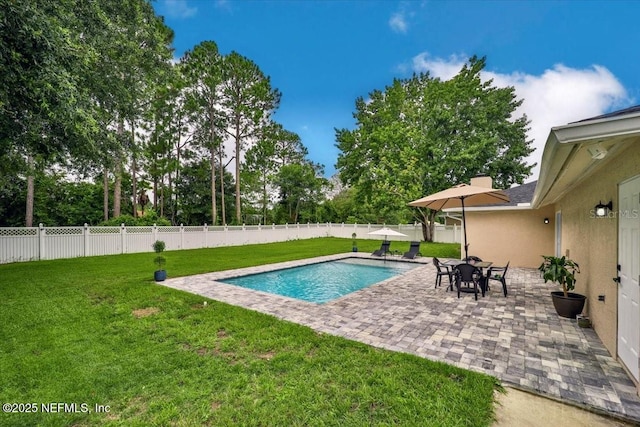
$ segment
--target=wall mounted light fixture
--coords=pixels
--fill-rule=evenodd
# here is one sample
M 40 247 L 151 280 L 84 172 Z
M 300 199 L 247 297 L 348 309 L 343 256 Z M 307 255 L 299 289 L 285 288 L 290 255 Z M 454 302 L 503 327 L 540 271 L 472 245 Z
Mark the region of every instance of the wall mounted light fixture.
M 613 209 L 612 202 L 611 200 L 608 204 L 604 204 L 600 201 L 594 208 L 595 216 L 599 218 L 606 217 L 611 210 Z
M 545 225 L 546 224 L 550 224 L 548 223 L 550 222 L 548 217 L 545 217 L 543 221 Z

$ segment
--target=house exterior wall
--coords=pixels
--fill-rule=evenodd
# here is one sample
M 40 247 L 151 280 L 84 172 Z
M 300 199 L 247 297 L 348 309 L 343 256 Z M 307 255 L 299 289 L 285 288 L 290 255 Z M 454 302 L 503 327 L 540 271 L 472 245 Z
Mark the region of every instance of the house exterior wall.
M 591 319 L 593 327 L 605 346 L 613 356 L 617 355 L 617 285 L 612 279 L 617 276 L 618 224 L 616 213 L 618 208 L 618 184 L 628 179 L 640 174 L 640 145 L 632 144 L 608 161 L 606 165 L 575 188 L 556 203 L 555 208 L 562 212 L 562 254 L 567 255 L 580 265 L 581 273 L 577 276 L 576 292 L 586 295 L 588 299 L 585 310 Z M 593 208 L 600 201 L 606 203 L 613 200 L 613 213 L 607 218 L 595 218 Z M 599 301 L 598 296 L 604 296 L 604 301 Z
M 466 215 L 467 229 L 467 239 L 470 244 L 469 249 L 469 255 L 474 255 L 503 267 L 509 261 L 511 266 L 537 268 L 542 262 L 541 255 L 554 254 L 554 209 L 552 205 L 541 209 L 481 211 L 467 211 Z M 549 224 L 544 224 L 544 218 L 549 218 Z M 463 242 L 460 253 L 464 254 Z

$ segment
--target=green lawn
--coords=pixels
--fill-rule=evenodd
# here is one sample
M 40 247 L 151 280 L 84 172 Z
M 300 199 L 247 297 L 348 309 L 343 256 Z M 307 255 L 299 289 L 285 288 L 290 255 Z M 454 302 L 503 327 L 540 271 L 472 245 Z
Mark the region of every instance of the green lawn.
M 381 350 L 280 320 L 273 317 L 213 301 L 203 304 L 204 298 L 156 285 L 152 280 L 154 254 L 150 253 L 0 265 L 0 403 L 34 403 L 38 413 L 0 413 L 0 425 L 116 425 L 137 426 L 254 425 L 266 426 L 351 425 L 486 426 L 492 423 L 494 389 L 499 386 L 494 378 L 404 354 Z M 350 251 L 351 239 L 323 238 L 261 245 L 167 252 L 169 277 Z M 423 245 L 423 254 L 458 257 L 459 245 Z M 359 240 L 360 251 L 374 251 L 381 242 Z M 56 403 L 75 403 L 77 412 L 68 412 Z M 109 412 L 95 413 L 95 404 L 108 406 Z M 62 411 L 57 413 L 42 413 L 43 409 Z

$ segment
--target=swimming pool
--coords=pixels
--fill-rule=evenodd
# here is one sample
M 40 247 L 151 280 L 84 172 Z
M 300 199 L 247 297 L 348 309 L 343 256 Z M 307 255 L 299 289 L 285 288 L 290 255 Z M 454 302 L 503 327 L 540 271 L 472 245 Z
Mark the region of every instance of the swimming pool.
M 317 263 L 267 272 L 223 279 L 220 282 L 303 300 L 315 303 L 324 303 L 390 278 L 407 272 L 419 265 L 414 263 L 352 258 Z

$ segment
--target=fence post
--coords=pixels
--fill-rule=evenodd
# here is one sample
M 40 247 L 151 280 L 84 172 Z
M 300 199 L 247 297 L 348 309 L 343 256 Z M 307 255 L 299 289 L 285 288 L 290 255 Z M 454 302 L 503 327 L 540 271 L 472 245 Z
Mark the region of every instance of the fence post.
M 84 244 L 83 251 L 83 256 L 86 257 L 87 257 L 88 239 L 89 231 L 88 224 L 86 223 L 84 224 L 83 237 L 83 246 Z
M 184 227 L 182 223 L 180 225 L 180 248 L 178 249 L 183 249 L 184 247 Z
M 228 236 L 229 226 L 226 224 L 224 224 L 224 228 L 225 242 L 225 246 L 228 238 Z
M 126 252 L 126 236 L 125 238 L 126 231 L 125 224 L 123 223 L 121 223 L 121 229 L 120 233 L 121 237 L 121 254 L 127 253 Z
M 41 260 L 45 259 L 45 237 L 46 231 L 42 223 L 39 223 L 39 229 L 38 227 L 39 237 L 38 259 Z
M 204 247 L 206 248 L 210 247 L 208 245 L 208 227 L 207 223 L 205 223 L 203 228 L 205 236 L 204 241 Z
M 154 244 L 158 239 L 158 233 L 157 224 L 155 223 L 153 224 L 152 233 L 152 237 Z

